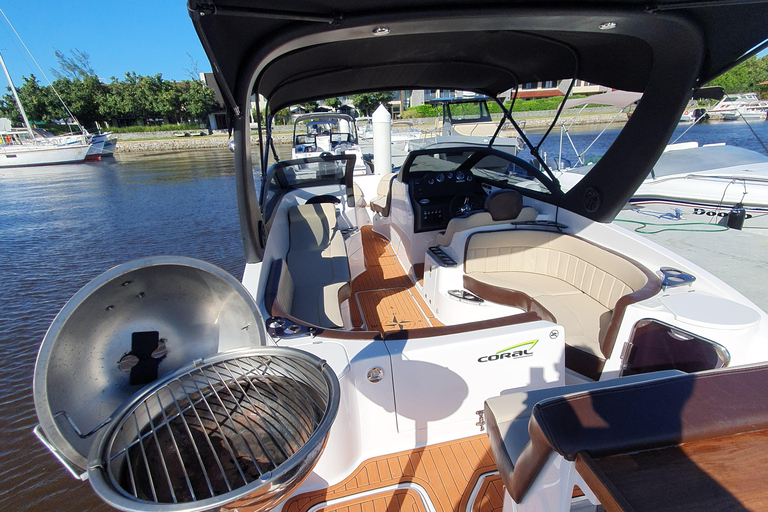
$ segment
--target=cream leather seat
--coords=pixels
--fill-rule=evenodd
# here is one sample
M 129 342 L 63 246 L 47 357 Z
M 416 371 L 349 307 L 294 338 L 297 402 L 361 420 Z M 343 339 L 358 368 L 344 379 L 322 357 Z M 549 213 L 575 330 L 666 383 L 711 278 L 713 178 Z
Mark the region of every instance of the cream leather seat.
M 320 327 L 339 328 L 344 326 L 340 305 L 344 298 L 350 279 L 350 273 L 344 239 L 336 223 L 336 210 L 333 204 L 327 203 L 307 204 L 292 207 L 289 211 L 289 227 L 290 247 L 283 264 L 275 266 L 273 293 L 282 314 L 272 311 L 272 315 L 286 315 Z
M 528 222 L 536 219 L 538 213 L 534 208 L 523 206 L 522 194 L 514 190 L 498 190 L 487 197 L 484 206 L 484 211 L 472 213 L 465 217 L 455 217 L 449 221 L 445 231 L 437 235 L 436 245 L 447 246 L 451 244 L 454 233 L 482 226 Z
M 661 287 L 657 277 L 639 264 L 575 236 L 552 232 L 516 229 L 471 234 L 466 247 L 464 286 L 467 290 L 489 301 L 537 311 L 544 318 L 548 317 L 565 327 L 566 339 L 566 367 L 595 380 L 599 379 L 606 358 L 610 357 L 626 306 L 654 295 Z
M 378 213 L 385 218 L 389 215 L 391 200 L 391 188 L 393 179 L 397 176 L 397 173 L 388 173 L 383 176 L 377 188 L 377 196 L 369 202 L 371 209 L 374 213 Z

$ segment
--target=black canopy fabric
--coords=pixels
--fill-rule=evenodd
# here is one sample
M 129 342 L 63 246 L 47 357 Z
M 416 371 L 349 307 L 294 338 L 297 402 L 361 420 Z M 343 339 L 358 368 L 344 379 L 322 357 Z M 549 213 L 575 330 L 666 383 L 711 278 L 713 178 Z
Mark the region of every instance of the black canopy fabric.
M 597 221 L 611 221 L 647 175 L 666 144 L 694 88 L 699 87 L 765 46 L 768 35 L 768 0 L 725 0 L 681 1 L 659 0 L 653 4 L 636 0 L 569 1 L 461 0 L 300 0 L 279 3 L 260 0 L 188 0 L 189 13 L 213 67 L 214 73 L 234 118 L 236 131 L 245 142 L 250 95 L 255 91 L 267 98 L 272 112 L 305 101 L 372 91 L 427 89 L 467 90 L 493 96 L 524 83 L 573 78 L 625 91 L 642 92 L 644 97 L 612 147 L 586 177 L 561 198 L 560 206 Z M 248 178 L 251 169 L 249 145 L 243 141 L 241 154 L 236 151 L 236 169 L 241 176 L 239 194 L 247 259 L 258 260 L 263 233 L 258 233 L 260 216 Z
M 234 95 L 251 70 L 260 71 L 259 92 L 271 99 L 276 109 L 305 100 L 371 90 L 448 88 L 477 91 L 493 96 L 520 83 L 574 77 L 618 89 L 643 92 L 654 56 L 647 42 L 658 28 L 670 30 L 669 18 L 688 23 L 701 34 L 703 63 L 697 75 L 701 85 L 729 68 L 737 60 L 765 40 L 766 3 L 752 1 L 680 2 L 662 0 L 652 3 L 633 0 L 520 2 L 512 0 L 477 3 L 460 0 L 421 1 L 387 0 L 296 0 L 280 3 L 257 0 L 189 0 L 190 13 L 213 64 L 220 84 Z M 377 28 L 388 33 L 373 35 Z M 681 45 L 696 43 L 682 40 Z

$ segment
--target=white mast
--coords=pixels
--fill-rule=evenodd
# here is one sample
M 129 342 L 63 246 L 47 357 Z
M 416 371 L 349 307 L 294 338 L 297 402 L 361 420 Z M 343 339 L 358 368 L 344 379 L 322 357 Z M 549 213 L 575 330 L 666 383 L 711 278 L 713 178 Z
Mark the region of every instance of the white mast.
M 0 63 L 2 67 L 10 87 L 11 91 L 14 97 L 22 117 L 25 126 L 31 138 L 34 140 L 35 136 L 32 130 L 29 122 L 25 112 L 12 81 L 4 61 L 0 53 Z

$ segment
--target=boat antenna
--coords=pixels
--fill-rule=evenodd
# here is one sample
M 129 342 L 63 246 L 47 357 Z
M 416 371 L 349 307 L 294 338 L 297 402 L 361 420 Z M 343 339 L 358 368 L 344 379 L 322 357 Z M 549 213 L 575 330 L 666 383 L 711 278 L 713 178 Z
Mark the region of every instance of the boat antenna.
M 29 55 L 32 60 L 40 71 L 42 75 L 48 83 L 56 96 L 70 117 L 80 126 L 81 132 L 83 132 L 83 128 L 76 117 L 69 109 L 62 99 L 52 83 L 34 57 L 4 12 L 0 7 L 0 12 Z
M 0 54 L 0 62 L 10 87 L 11 91 L 19 109 L 22 118 L 25 126 L 31 138 L 34 140 L 35 136 L 32 130 L 25 111 L 19 98 L 15 86 L 14 86 L 9 73 L 5 64 L 4 60 Z

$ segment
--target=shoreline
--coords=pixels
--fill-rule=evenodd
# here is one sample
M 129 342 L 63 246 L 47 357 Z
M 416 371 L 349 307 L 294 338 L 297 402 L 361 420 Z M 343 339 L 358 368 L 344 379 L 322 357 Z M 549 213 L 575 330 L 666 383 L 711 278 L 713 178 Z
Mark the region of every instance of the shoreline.
M 118 134 L 118 140 L 115 150 L 115 154 L 124 153 L 171 151 L 198 149 L 227 148 L 230 139 L 226 136 L 218 134 L 195 137 L 186 137 L 162 136 L 162 132 L 157 132 L 145 138 L 130 140 L 135 134 Z M 579 116 L 574 124 L 579 126 L 592 125 L 603 125 L 613 122 L 620 125 L 626 122 L 627 118 L 626 114 L 611 114 L 596 114 Z M 549 116 L 520 118 L 519 122 L 522 128 L 533 133 L 548 128 L 554 118 Z M 435 118 L 420 118 L 412 121 L 418 129 L 425 133 L 429 133 L 433 130 L 435 123 Z M 272 133 L 276 145 L 290 145 L 292 140 L 292 131 L 280 131 Z M 251 135 L 251 145 L 258 147 L 259 143 L 257 135 Z

